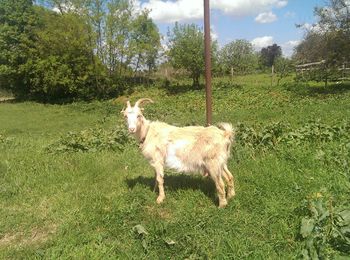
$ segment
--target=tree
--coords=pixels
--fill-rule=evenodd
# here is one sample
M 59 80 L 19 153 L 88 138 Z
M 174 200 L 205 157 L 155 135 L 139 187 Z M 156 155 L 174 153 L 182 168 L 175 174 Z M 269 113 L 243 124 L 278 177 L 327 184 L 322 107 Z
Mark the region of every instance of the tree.
M 265 47 L 267 48 L 262 48 L 261 52 L 260 53 L 260 58 L 263 65 L 270 67 L 272 67 L 275 61 L 275 59 L 281 56 L 282 56 L 282 51 L 281 47 L 276 44 L 274 44 L 270 46 Z
M 106 40 L 106 64 L 109 70 L 110 76 L 118 75 L 120 78 L 124 73 L 125 68 L 130 65 L 133 55 L 133 51 L 129 47 L 131 39 L 132 23 L 132 7 L 128 0 L 114 0 L 107 3 L 108 10 L 106 18 L 106 26 L 105 30 Z
M 309 31 L 305 36 L 302 42 L 296 46 L 293 56 L 293 59 L 297 60 L 300 63 L 306 63 L 315 62 L 328 59 L 327 58 L 327 40 L 326 35 L 315 32 Z
M 17 96 L 22 96 L 28 92 L 28 76 L 23 68 L 31 56 L 36 44 L 36 37 L 33 29 L 37 26 L 37 18 L 33 8 L 33 4 L 31 0 L 20 0 L 16 1 L 8 0 L 1 0 L 0 4 L 0 81 L 1 87 L 11 91 Z
M 317 24 L 307 31 L 306 32 L 303 41 L 296 47 L 294 55 L 295 60 L 299 63 L 306 63 L 322 61 L 322 66 L 320 65 L 318 69 L 314 69 L 308 73 L 308 78 L 313 80 L 324 81 L 326 87 L 328 80 L 332 79 L 334 80 L 340 78 L 339 67 L 345 63 L 350 61 L 350 5 L 348 1 L 342 0 L 328 0 L 326 6 L 322 7 L 316 7 L 314 13 L 318 20 Z
M 128 83 L 127 77 L 131 76 L 133 72 L 146 70 L 150 71 L 155 68 L 160 46 L 160 38 L 158 29 L 146 11 L 137 12 L 129 0 L 36 0 L 43 5 L 35 5 L 29 0 L 12 1 L 8 0 L 0 0 L 0 84 L 13 92 L 16 96 L 35 97 L 45 100 L 52 100 L 56 98 L 84 98 L 103 97 L 120 93 Z
M 203 32 L 199 29 L 197 25 L 193 24 L 181 25 L 176 22 L 172 32 L 168 32 L 169 42 L 169 51 L 168 55 L 169 55 L 170 62 L 174 68 L 179 69 L 184 69 L 188 71 L 193 81 L 193 86 L 199 87 L 199 79 L 204 70 L 204 36 Z
M 154 69 L 156 64 L 156 60 L 160 47 L 160 35 L 157 27 L 154 23 L 151 18 L 148 17 L 148 11 L 144 11 L 134 20 L 132 24 L 131 39 L 131 43 L 135 52 L 134 63 L 134 70 L 135 72 L 142 68 L 146 68 L 149 72 Z
M 219 59 L 223 67 L 225 73 L 233 72 L 239 74 L 244 74 L 252 72 L 256 68 L 257 64 L 257 58 L 254 52 L 252 44 L 248 41 L 243 39 L 238 39 L 240 40 L 233 41 L 227 44 L 220 50 L 219 55 Z
M 277 85 L 279 85 L 280 81 L 284 78 L 288 76 L 292 72 L 294 68 L 292 60 L 287 58 L 281 57 L 275 58 L 274 65 L 277 76 Z
M 326 37 L 326 45 L 328 53 L 327 61 L 330 62 L 331 60 L 338 61 L 333 63 L 341 64 L 345 61 L 350 61 L 350 5 L 349 1 L 343 0 L 328 0 L 328 4 L 324 7 L 315 7 L 315 14 L 318 18 L 318 25 L 323 36 Z
M 43 8 L 38 8 L 37 12 L 40 19 L 41 26 L 36 30 L 37 42 L 34 54 L 28 61 L 25 67 L 28 77 L 28 82 L 30 86 L 29 94 L 45 101 L 68 97 L 73 98 L 77 97 L 84 98 L 90 98 L 96 96 L 103 96 L 105 83 L 101 80 L 105 78 L 104 71 L 104 66 L 100 63 L 93 63 L 92 55 L 86 26 L 83 18 L 74 13 L 58 14 Z M 100 81 L 96 85 L 96 78 Z
M 345 61 L 350 61 L 350 5 L 348 1 L 342 0 L 328 0 L 328 4 L 323 7 L 316 7 L 314 13 L 318 20 L 317 24 L 307 31 L 303 40 L 297 47 L 295 53 L 295 58 L 300 62 L 314 62 L 322 60 L 326 61 L 328 67 L 333 66 L 337 63 L 340 65 Z

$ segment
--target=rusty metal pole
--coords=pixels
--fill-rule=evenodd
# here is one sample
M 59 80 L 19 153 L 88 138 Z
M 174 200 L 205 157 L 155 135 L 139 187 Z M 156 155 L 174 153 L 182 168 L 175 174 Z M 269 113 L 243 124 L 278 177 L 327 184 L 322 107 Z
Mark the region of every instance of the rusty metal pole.
M 212 99 L 211 78 L 211 49 L 210 28 L 210 15 L 209 0 L 204 0 L 204 32 L 205 54 L 205 76 L 206 98 L 206 125 L 208 126 L 212 124 Z

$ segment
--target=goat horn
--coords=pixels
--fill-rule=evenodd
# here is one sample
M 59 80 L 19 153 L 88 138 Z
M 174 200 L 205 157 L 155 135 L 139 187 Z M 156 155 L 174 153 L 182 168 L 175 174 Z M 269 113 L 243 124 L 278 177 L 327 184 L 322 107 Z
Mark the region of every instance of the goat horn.
M 127 101 L 126 103 L 128 108 L 132 107 L 131 106 L 130 101 Z
M 146 98 L 143 98 L 139 99 L 137 102 L 136 100 L 135 106 L 139 107 L 141 105 L 145 102 L 147 102 L 154 103 L 152 99 Z

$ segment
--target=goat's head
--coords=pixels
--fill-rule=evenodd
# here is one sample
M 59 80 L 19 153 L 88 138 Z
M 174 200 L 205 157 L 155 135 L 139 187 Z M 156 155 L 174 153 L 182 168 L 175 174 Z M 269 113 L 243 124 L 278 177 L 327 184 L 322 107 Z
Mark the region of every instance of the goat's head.
M 142 105 L 147 102 L 153 103 L 153 100 L 152 100 L 148 98 L 141 98 L 136 102 L 134 106 L 131 106 L 130 101 L 126 101 L 126 108 L 121 111 L 121 112 L 124 116 L 126 120 L 128 125 L 128 129 L 130 133 L 136 133 L 140 128 L 144 119 L 142 112 L 143 110 Z

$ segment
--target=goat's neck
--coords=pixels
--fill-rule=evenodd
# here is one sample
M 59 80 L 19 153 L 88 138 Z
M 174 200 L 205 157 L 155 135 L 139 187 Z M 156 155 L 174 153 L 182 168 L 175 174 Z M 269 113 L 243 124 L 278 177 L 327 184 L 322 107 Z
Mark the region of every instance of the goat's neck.
M 149 128 L 150 124 L 150 120 L 149 122 L 146 118 L 143 118 L 140 127 L 136 133 L 135 132 L 135 136 L 137 140 L 140 144 L 142 144 L 146 138 Z

